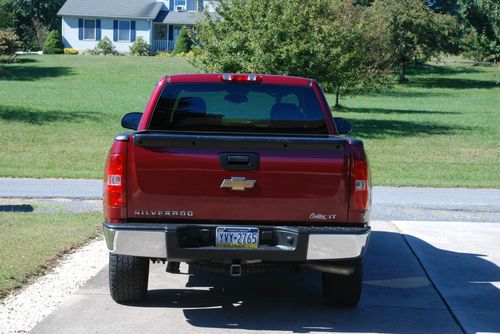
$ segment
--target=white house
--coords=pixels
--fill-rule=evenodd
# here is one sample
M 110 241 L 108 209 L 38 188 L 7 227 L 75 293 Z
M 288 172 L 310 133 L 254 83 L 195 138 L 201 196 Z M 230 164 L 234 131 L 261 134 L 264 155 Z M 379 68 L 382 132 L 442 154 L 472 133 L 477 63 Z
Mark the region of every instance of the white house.
M 97 45 L 98 41 L 107 36 L 114 44 L 118 52 L 129 52 L 129 48 L 138 37 L 142 36 L 151 46 L 153 51 L 172 51 L 182 26 L 194 26 L 204 18 L 202 11 L 206 8 L 210 12 L 214 12 L 214 6 L 217 1 L 193 0 L 67 0 L 58 13 L 62 20 L 62 35 L 64 46 L 82 51 L 92 49 Z

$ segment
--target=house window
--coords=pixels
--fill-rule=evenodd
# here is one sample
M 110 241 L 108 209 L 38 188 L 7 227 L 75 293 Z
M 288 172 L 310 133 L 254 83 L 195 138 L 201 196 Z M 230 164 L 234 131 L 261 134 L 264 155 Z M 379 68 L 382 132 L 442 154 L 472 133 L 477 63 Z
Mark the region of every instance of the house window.
M 186 0 L 175 0 L 175 5 L 176 11 L 181 10 L 186 10 Z
M 96 38 L 96 21 L 94 20 L 84 20 L 84 37 L 83 35 L 84 40 L 95 40 Z
M 130 40 L 130 21 L 119 21 L 119 26 L 118 41 L 124 41 L 129 42 Z

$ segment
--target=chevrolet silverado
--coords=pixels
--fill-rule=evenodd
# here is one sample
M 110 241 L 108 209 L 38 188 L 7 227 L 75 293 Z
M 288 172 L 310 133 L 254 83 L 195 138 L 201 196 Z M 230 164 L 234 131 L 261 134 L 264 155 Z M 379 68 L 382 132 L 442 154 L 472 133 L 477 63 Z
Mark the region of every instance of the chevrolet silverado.
M 349 307 L 357 305 L 361 293 L 363 256 L 370 233 L 369 221 L 371 188 L 369 168 L 362 141 L 345 136 L 351 131 L 351 124 L 343 118 L 333 118 L 320 85 L 312 79 L 284 76 L 247 74 L 187 74 L 167 76 L 159 81 L 143 113 L 129 113 L 122 118 L 122 126 L 134 131 L 117 135 L 109 152 L 104 177 L 104 232 L 109 252 L 109 282 L 111 297 L 118 303 L 136 302 L 147 296 L 149 261 L 167 263 L 167 272 L 178 273 L 181 262 L 206 270 L 222 272 L 234 277 L 287 265 L 297 268 L 306 267 L 322 272 L 323 295 L 326 304 Z

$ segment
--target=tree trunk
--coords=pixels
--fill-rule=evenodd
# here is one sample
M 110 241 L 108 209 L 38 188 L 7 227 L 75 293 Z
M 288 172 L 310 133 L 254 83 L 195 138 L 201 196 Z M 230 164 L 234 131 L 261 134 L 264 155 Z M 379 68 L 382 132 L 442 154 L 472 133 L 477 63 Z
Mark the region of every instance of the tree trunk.
M 401 63 L 400 65 L 399 72 L 399 78 L 398 82 L 401 83 L 399 84 L 407 82 L 407 80 L 405 76 L 405 63 Z
M 335 102 L 334 109 L 340 109 L 341 105 L 340 107 L 339 100 L 340 90 L 340 86 L 337 86 L 336 93 L 336 98 Z

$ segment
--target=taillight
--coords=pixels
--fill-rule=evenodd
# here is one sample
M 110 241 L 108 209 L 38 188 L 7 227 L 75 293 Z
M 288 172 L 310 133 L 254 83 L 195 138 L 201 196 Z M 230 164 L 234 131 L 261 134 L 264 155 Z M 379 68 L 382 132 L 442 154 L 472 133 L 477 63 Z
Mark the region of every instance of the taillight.
M 119 154 L 113 153 L 109 155 L 107 166 L 106 168 L 105 191 L 106 201 L 107 205 L 118 207 L 126 205 L 125 182 L 125 170 L 126 166 L 125 155 L 118 153 Z
M 352 167 L 351 174 L 352 178 L 351 185 L 351 191 L 352 197 L 351 206 L 351 210 L 362 211 L 369 209 L 370 203 L 370 178 L 368 164 L 362 146 L 356 146 L 352 145 Z
M 258 82 L 262 81 L 262 76 L 253 74 L 223 74 L 218 77 L 221 81 L 242 82 Z
M 353 181 L 352 208 L 354 210 L 365 210 L 369 208 L 369 190 L 368 167 L 366 161 L 358 161 L 354 160 L 353 165 L 352 177 Z
M 105 220 L 109 223 L 122 223 L 126 217 L 126 149 L 127 147 L 126 142 L 115 142 L 109 154 L 105 170 L 104 181 L 104 212 Z

